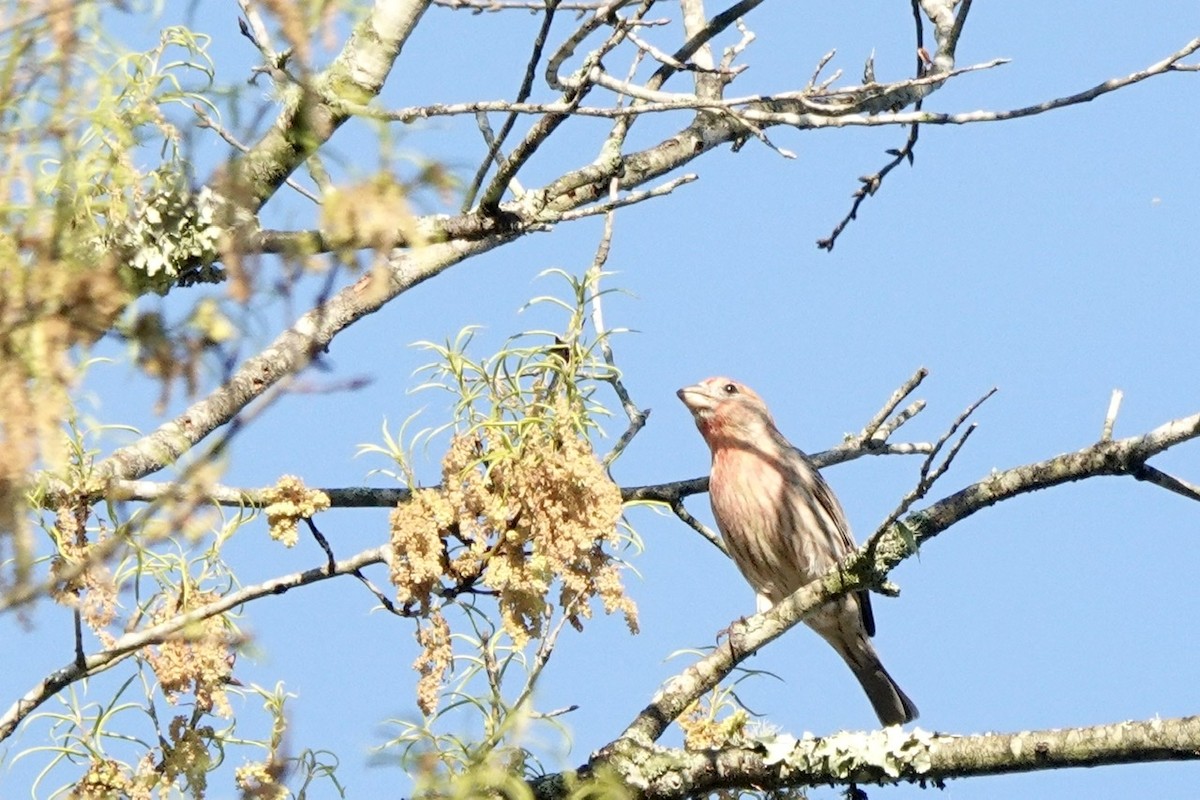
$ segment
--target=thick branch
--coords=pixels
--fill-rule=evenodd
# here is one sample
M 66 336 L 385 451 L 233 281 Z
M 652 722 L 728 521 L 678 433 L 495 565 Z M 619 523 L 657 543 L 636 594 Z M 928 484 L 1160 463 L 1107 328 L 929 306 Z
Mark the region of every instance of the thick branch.
M 192 405 L 182 414 L 136 442 L 116 451 L 97 465 L 96 474 L 101 479 L 134 479 L 153 473 L 173 462 L 210 433 L 231 420 L 247 405 L 284 377 L 298 372 L 308 365 L 316 354 L 326 350 L 335 336 L 351 324 L 382 307 L 387 301 L 469 257 L 487 251 L 516 237 L 514 232 L 474 242 L 451 242 L 426 246 L 403 254 L 394 260 L 382 279 L 377 272 L 372 272 L 304 315 L 268 347 L 242 364 L 229 381 Z
M 775 737 L 760 747 L 697 751 L 638 746 L 630 743 L 608 752 L 589 766 L 594 769 L 601 764 L 616 768 L 639 797 L 661 800 L 707 795 L 718 790 L 752 787 L 760 791 L 807 788 L 825 785 L 917 783 L 938 785 L 952 778 L 1035 772 L 1061 768 L 1200 759 L 1200 716 L 1066 729 L 966 735 L 935 734 L 918 729 L 908 733 L 896 727 L 870 733 L 845 732 L 822 738 Z M 564 796 L 562 776 L 551 776 L 534 784 L 535 795 L 542 800 Z
M 271 129 L 239 159 L 233 162 L 228 173 L 217 181 L 233 181 L 223 192 L 232 197 L 248 196 L 248 206 L 254 211 L 268 200 L 295 169 L 320 148 L 349 117 L 346 103 L 365 104 L 378 95 L 397 56 L 432 0 L 377 0 L 372 10 L 354 29 L 341 53 L 326 70 L 295 90 Z

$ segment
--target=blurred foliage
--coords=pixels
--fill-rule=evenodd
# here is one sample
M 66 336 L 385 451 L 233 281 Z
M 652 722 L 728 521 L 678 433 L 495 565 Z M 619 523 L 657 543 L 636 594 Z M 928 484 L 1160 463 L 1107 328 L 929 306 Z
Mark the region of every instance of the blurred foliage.
M 319 247 L 282 248 L 267 280 L 257 275 L 259 221 L 235 194 L 239 145 L 221 114 L 237 115 L 238 90 L 218 85 L 207 38 L 182 26 L 166 26 L 151 48 L 132 52 L 115 36 L 126 13 L 155 10 L 152 4 L 13 0 L 0 16 L 0 290 L 0 585 L 4 599 L 49 597 L 75 617 L 75 666 L 90 664 L 23 722 L 39 739 L 14 759 L 46 758 L 31 795 L 86 799 L 227 796 L 229 781 L 247 799 L 343 794 L 332 753 L 287 747 L 286 692 L 241 685 L 237 660 L 251 644 L 228 597 L 242 586 L 223 548 L 261 516 L 273 537 L 293 545 L 304 521 L 330 506 L 329 497 L 288 475 L 262 496 L 262 509 L 219 507 L 211 498 L 223 468 L 223 438 L 173 468 L 169 490 L 150 502 L 123 502 L 95 468 L 108 427 L 83 419 L 75 404 L 86 367 L 102 337 L 127 345 L 124 358 L 160 388 L 156 410 L 163 412 L 177 383 L 193 396 L 240 355 L 252 306 L 279 295 L 289 302 L 292 283 L 321 270 L 326 290 L 367 251 L 381 267 L 397 246 L 423 246 L 416 210 L 426 197 L 452 201 L 459 178 L 443 165 L 408 153 L 397 167 L 385 131 L 380 170 L 334 183 L 317 155 L 306 166 L 320 192 L 294 187 L 311 200 Z M 435 358 L 420 380 L 453 398 L 445 425 L 362 448 L 389 455 L 393 474 L 415 491 L 388 519 L 389 564 L 397 614 L 415 621 L 418 720 L 405 721 L 380 756 L 404 763 L 424 796 L 529 796 L 528 780 L 543 772 L 528 739 L 532 725 L 550 725 L 556 742 L 568 741 L 553 712 L 535 711 L 532 693 L 566 624 L 580 628 L 598 606 L 637 630 L 637 610 L 622 584 L 623 552 L 638 541 L 622 520 L 621 494 L 593 449 L 605 410 L 596 392 L 616 375 L 599 348 L 609 333 L 589 330 L 587 309 L 600 295 L 598 270 L 576 279 L 563 272 L 568 296 L 534 298 L 566 311 L 562 330 L 525 332 L 488 357 L 470 355 L 471 329 L 442 345 L 422 343 Z M 344 23 L 342 3 L 254 3 L 275 27 L 246 26 L 273 82 L 270 102 L 286 102 L 313 73 L 317 36 L 329 47 Z M 442 435 L 447 439 L 439 487 L 417 487 L 406 447 Z M 206 179 L 197 175 L 188 153 L 197 132 L 231 146 L 233 155 Z M 578 781 L 577 795 L 625 796 L 611 775 Z M 232 701 L 258 695 L 271 731 L 254 734 L 254 717 Z M 464 713 L 473 714 L 474 737 L 447 735 Z M 148 631 L 152 634 L 128 650 L 113 648 Z
M 28 580 L 33 549 L 26 499 L 35 467 L 65 470 L 68 451 L 59 428 L 72 415 L 70 392 L 78 377 L 77 352 L 106 334 L 138 294 L 216 277 L 210 270 L 218 237 L 211 212 L 188 198 L 189 167 L 182 154 L 182 136 L 163 110 L 172 105 L 209 102 L 203 92 L 211 86 L 212 66 L 204 52 L 208 42 L 180 27 L 166 28 L 158 45 L 144 53 L 125 53 L 105 32 L 103 4 L 43 2 L 8 2 L 0 37 L 0 150 L 6 157 L 0 161 L 0 404 L 6 411 L 0 419 L 0 556 L 10 568 L 0 578 L 4 585 L 22 585 Z

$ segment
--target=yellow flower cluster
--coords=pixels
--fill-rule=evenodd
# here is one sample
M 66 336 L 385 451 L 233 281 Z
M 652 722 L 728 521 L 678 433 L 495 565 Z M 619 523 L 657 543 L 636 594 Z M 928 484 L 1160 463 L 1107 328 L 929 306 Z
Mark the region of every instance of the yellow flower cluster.
M 220 615 L 194 623 L 147 653 L 147 660 L 156 675 L 163 691 L 171 702 L 176 702 L 180 693 L 191 692 L 195 697 L 197 707 L 204 711 L 212 711 L 227 718 L 231 713 L 225 690 L 230 678 L 234 659 L 231 636 Z M 220 596 L 214 593 L 193 590 L 181 592 L 175 599 L 161 601 L 151 616 L 152 626 L 217 600 Z
M 128 766 L 116 760 L 93 758 L 87 770 L 66 796 L 71 800 L 151 800 L 168 796 L 173 783 L 163 775 L 151 750 L 138 764 L 132 772 Z
M 631 631 L 637 632 L 637 609 L 622 587 L 617 563 L 607 550 L 619 544 L 617 528 L 622 509 L 621 494 L 595 456 L 587 439 L 577 432 L 565 399 L 550 414 L 513 430 L 455 437 L 442 461 L 442 487 L 418 490 L 391 513 L 391 577 L 401 604 L 427 613 L 436 595 L 468 586 L 485 587 L 497 595 L 502 627 L 518 648 L 541 636 L 553 609 L 550 593 L 556 581 L 559 586 L 557 604 L 577 628 L 591 614 L 590 601 L 598 597 L 607 613 L 622 612 Z M 444 653 L 434 654 L 431 644 L 435 626 L 429 625 L 418 635 L 430 639 L 416 665 L 422 676 L 422 698 L 436 688 L 449 658 L 448 637 Z
M 278 782 L 279 767 L 262 762 L 252 762 L 237 768 L 235 772 L 235 782 L 244 800 L 287 800 L 291 795 L 287 787 Z
M 94 759 L 86 772 L 73 788 L 69 796 L 70 800 L 109 800 L 128 797 L 133 783 L 120 762 L 107 759 Z
M 615 565 L 603 547 L 618 545 L 617 525 L 622 509 L 620 492 L 596 459 L 587 440 L 572 430 L 565 416 L 560 416 L 552 429 L 536 428 L 525 438 L 515 458 L 501 460 L 493 466 L 489 478 L 491 493 L 504 499 L 509 511 L 506 528 L 495 544 L 482 582 L 498 593 L 504 629 L 520 647 L 531 637 L 539 637 L 550 612 L 546 600 L 554 578 L 560 581 L 559 605 L 578 628 L 581 619 L 590 616 L 590 598 L 599 597 L 608 613 L 622 611 L 632 632 L 637 630 L 636 607 L 625 594 Z
M 279 541 L 289 548 L 295 545 L 298 539 L 298 520 L 310 517 L 330 507 L 330 499 L 324 492 L 308 489 L 299 477 L 284 474 L 279 480 L 276 485 L 264 493 L 265 509 L 271 538 Z
M 744 732 L 749 718 L 744 709 L 737 708 L 721 720 L 716 718 L 716 710 L 710 705 L 706 708 L 696 701 L 679 717 L 677 721 L 684 734 L 684 746 L 690 750 L 702 750 L 721 749 L 729 745 L 737 745 L 745 742 Z
M 88 543 L 85 529 L 87 512 L 78 513 L 69 509 L 61 509 L 58 514 L 55 529 L 55 537 L 58 543 L 58 552 L 52 563 L 51 572 L 57 583 L 54 595 L 55 601 L 79 611 L 82 621 L 107 644 L 113 639 L 106 630 L 116 615 L 117 587 L 111 573 L 101 559 L 96 556 L 96 548 L 106 540 L 102 534 L 97 544 Z
M 170 744 L 163 747 L 163 757 L 160 769 L 164 786 L 174 786 L 182 776 L 191 791 L 198 797 L 204 797 L 209 772 L 213 765 L 213 756 L 208 748 L 216 732 L 209 726 L 192 727 L 185 716 L 174 717 L 169 727 Z
M 444 561 L 443 531 L 448 530 L 455 518 L 454 511 L 442 491 L 428 489 L 415 490 L 409 501 L 398 506 L 390 515 L 390 539 L 393 556 L 391 560 L 391 581 L 397 589 L 397 599 L 402 605 L 419 604 L 423 611 L 427 610 L 430 597 L 439 584 L 445 572 Z
M 434 611 L 426 622 L 418 628 L 417 643 L 423 648 L 422 652 L 414 662 L 413 667 L 420 676 L 417 687 L 417 698 L 418 706 L 424 714 L 431 715 L 436 710 L 440 696 L 440 689 L 452 662 L 451 634 L 449 625 L 439 611 Z

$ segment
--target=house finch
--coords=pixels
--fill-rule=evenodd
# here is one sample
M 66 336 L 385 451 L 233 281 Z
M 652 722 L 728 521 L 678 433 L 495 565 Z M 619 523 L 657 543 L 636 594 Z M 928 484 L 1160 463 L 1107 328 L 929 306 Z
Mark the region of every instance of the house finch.
M 856 548 L 839 501 L 805 454 L 790 444 L 777 428 L 763 400 L 751 389 L 729 378 L 713 377 L 676 393 L 690 411 L 712 454 L 710 497 L 712 510 L 730 556 L 757 594 L 759 611 L 766 610 L 803 585 L 821 576 Z M 917 718 L 918 709 L 887 673 L 869 639 L 875 632 L 868 592 L 860 591 L 831 601 L 804 620 L 832 646 L 855 673 L 883 725 L 902 724 Z

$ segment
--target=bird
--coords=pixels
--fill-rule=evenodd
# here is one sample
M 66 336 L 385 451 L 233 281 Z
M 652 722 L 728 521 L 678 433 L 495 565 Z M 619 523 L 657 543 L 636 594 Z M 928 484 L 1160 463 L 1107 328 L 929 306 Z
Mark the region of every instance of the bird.
M 794 446 L 780 433 L 763 399 L 748 386 L 726 377 L 712 377 L 677 391 L 712 453 L 709 493 L 713 513 L 729 555 L 757 595 L 757 609 L 764 612 L 802 586 L 821 576 L 857 548 L 839 501 L 806 454 Z M 876 631 L 868 591 L 862 590 L 835 599 L 814 612 L 804 621 L 830 644 L 854 673 L 883 725 L 900 725 L 918 718 L 918 709 L 886 671 L 870 639 Z

